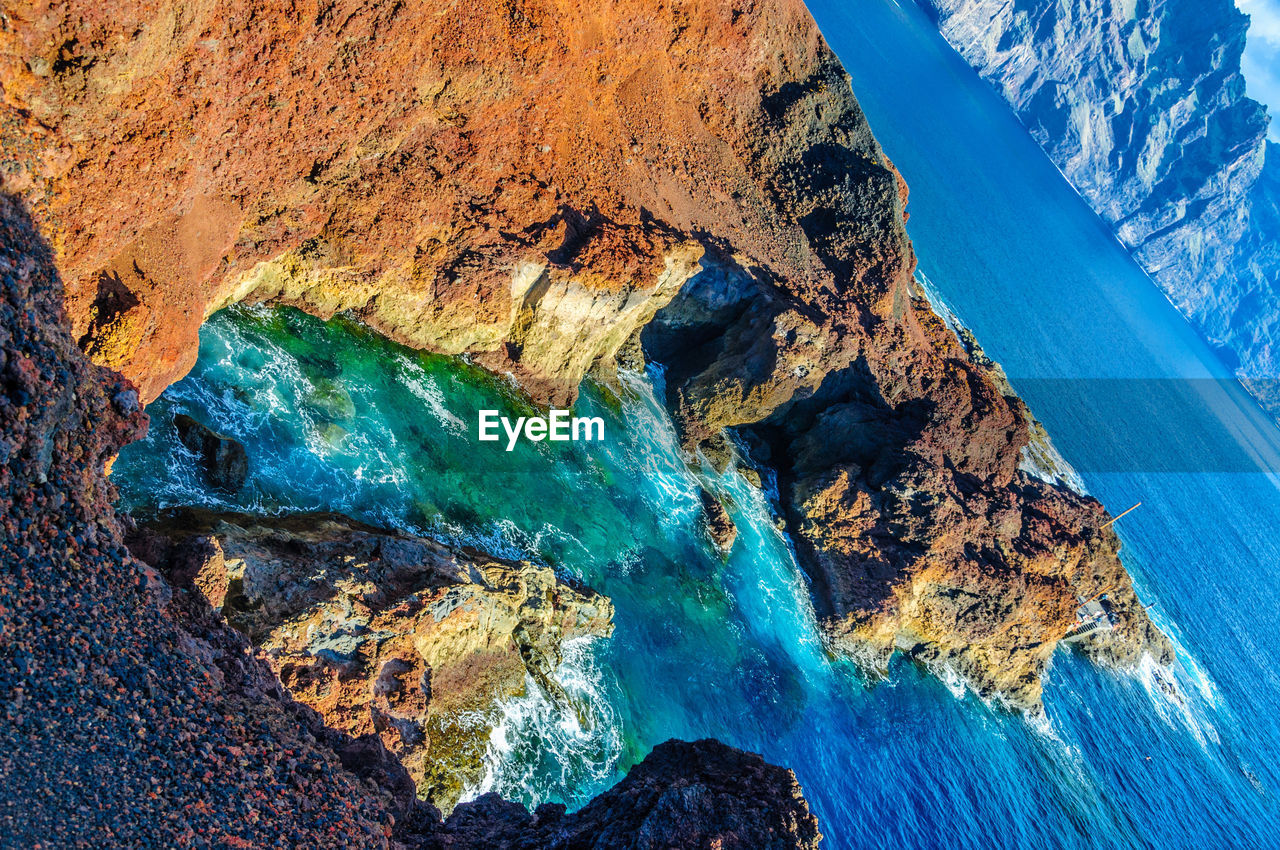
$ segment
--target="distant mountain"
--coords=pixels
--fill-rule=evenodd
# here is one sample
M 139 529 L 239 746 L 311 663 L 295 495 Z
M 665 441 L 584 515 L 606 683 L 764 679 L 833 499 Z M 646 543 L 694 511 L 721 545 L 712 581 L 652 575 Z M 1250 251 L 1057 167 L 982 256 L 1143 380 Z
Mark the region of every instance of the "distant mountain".
M 1268 118 L 1264 106 L 1247 97 L 1240 67 L 1249 19 L 1226 0 L 919 0 L 957 51 L 1004 96 L 1045 151 L 1176 305 L 1220 352 L 1273 415 L 1280 415 L 1280 259 L 1280 145 L 1266 141 Z

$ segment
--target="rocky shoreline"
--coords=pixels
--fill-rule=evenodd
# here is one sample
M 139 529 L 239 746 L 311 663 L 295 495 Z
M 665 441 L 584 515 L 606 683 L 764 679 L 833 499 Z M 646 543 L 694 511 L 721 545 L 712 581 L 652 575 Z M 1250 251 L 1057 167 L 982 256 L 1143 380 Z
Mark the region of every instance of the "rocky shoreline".
M 99 838 L 135 826 L 162 843 L 199 834 L 218 844 L 291 837 L 315 845 L 813 847 L 820 836 L 791 773 L 713 742 L 664 744 L 617 786 L 571 816 L 547 806 L 532 814 L 492 798 L 461 806 L 442 824 L 414 791 L 454 800 L 407 729 L 430 727 L 437 691 L 404 683 L 468 661 L 432 653 L 499 642 L 496 692 L 543 670 L 555 647 L 531 633 L 603 633 L 606 604 L 533 569 L 313 517 L 305 530 L 258 518 L 190 524 L 174 539 L 132 539 L 179 587 L 129 555 L 103 467 L 145 424 L 139 407 L 192 366 L 200 322 L 237 299 L 294 305 L 324 317 L 345 309 L 389 337 L 432 351 L 469 355 L 545 404 L 570 401 L 588 370 L 604 376 L 642 351 L 668 368 L 668 399 L 688 451 L 729 463 L 731 437 L 777 474 L 781 503 L 831 648 L 879 669 L 896 650 L 959 673 L 979 694 L 1038 712 L 1042 675 L 1080 600 L 1108 588 L 1117 629 L 1084 645 L 1094 658 L 1121 666 L 1171 651 L 1137 600 L 1098 502 L 1020 471 L 1031 417 L 917 295 L 905 226 L 906 187 L 875 141 L 843 71 L 799 1 L 593 8 L 473 3 L 449 16 L 398 3 L 336 4 L 319 16 L 245 0 L 214 10 L 163 0 L 134 0 L 103 14 L 89 3 L 7 10 L 0 32 L 4 188 L 22 200 L 57 253 L 34 235 L 19 203 L 5 198 L 7 435 L 14 434 L 5 513 L 16 552 L 6 584 L 25 604 L 3 609 L 36 658 L 78 633 L 91 651 L 129 659 L 124 694 L 68 661 L 47 681 L 19 658 L 5 694 L 40 691 L 42 704 L 69 706 L 51 729 L 28 716 L 5 751 L 33 753 L 20 790 L 3 801 L 16 835 L 44 838 L 61 812 L 85 806 L 73 828 Z M 427 595 L 462 594 L 506 619 L 494 632 L 468 630 L 463 614 L 403 619 Z M 315 659 L 359 646 L 349 681 Z M 733 531 L 707 502 L 708 536 L 731 547 Z M 461 643 L 423 641 L 423 628 L 456 622 Z M 119 801 L 170 772 L 176 777 L 130 808 Z M 263 658 L 209 606 L 216 604 L 266 652 Z M 353 616 L 385 643 L 340 633 Z M 307 630 L 332 625 L 331 645 L 313 647 Z M 298 583 L 319 562 L 333 582 Z M 465 775 L 470 754 L 448 768 Z
M 88 363 L 69 335 L 54 258 L 17 202 L 0 194 L 0 423 L 5 461 L 0 474 L 0 682 L 5 722 L 0 725 L 0 841 L 13 846 L 263 846 L 461 848 L 482 847 L 637 847 L 636 823 L 663 846 L 813 848 L 820 836 L 793 774 L 717 742 L 669 742 L 657 748 L 620 784 L 571 816 L 556 805 L 529 811 L 491 795 L 457 807 L 447 820 L 418 796 L 419 784 L 376 731 L 345 730 L 282 687 L 279 671 L 207 601 L 231 590 L 231 577 L 217 569 L 209 535 L 172 539 L 137 531 L 112 509 L 116 493 L 103 472 L 120 446 L 139 437 L 147 422 L 133 389 L 117 375 Z M 394 577 L 404 565 L 415 574 L 439 544 L 410 540 L 401 544 L 423 556 L 403 565 L 388 557 L 373 562 Z M 380 534 L 329 517 L 341 532 L 336 543 L 313 542 L 319 552 Z M 174 583 L 128 551 L 124 538 L 173 572 Z M 487 593 L 484 584 L 445 582 L 445 592 Z M 286 584 L 282 591 L 302 596 L 322 586 Z
M 375 734 L 408 771 L 420 797 L 448 815 L 465 789 L 478 786 L 484 774 L 484 753 L 504 701 L 524 694 L 529 679 L 552 700 L 569 702 L 550 676 L 560 662 L 563 642 L 582 637 L 607 637 L 612 631 L 612 605 L 589 589 L 570 587 L 549 568 L 492 558 L 479 552 L 368 527 L 337 514 L 298 514 L 274 518 L 187 510 L 169 512 L 144 524 L 126 540 L 134 556 L 159 570 L 179 591 L 196 595 L 247 637 L 292 697 L 318 712 L 328 726 L 357 738 Z

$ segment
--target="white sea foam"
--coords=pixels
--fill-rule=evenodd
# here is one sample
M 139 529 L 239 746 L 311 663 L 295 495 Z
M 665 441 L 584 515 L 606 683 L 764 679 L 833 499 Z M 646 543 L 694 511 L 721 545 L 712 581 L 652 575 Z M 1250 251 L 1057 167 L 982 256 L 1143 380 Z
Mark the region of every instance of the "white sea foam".
M 1083 495 L 1088 494 L 1083 479 L 1058 450 L 1039 421 L 1032 421 L 1032 442 L 1021 450 L 1019 468 L 1024 473 L 1055 486 L 1063 486 Z M 963 339 L 972 334 L 968 327 L 943 297 L 921 268 L 916 270 L 915 281 L 921 293 L 946 326 Z M 1000 379 L 1007 383 L 1008 379 L 997 364 L 995 368 Z
M 562 648 L 563 661 L 551 675 L 572 703 L 566 706 L 550 698 L 530 676 L 526 683 L 526 694 L 501 704 L 501 720 L 493 729 L 484 759 L 486 771 L 479 785 L 464 791 L 463 802 L 492 791 L 533 806 L 549 800 L 564 800 L 580 789 L 595 787 L 612 777 L 623 749 L 622 731 L 610 697 L 614 688 L 597 655 L 600 639 L 587 636 L 566 642 Z
M 1148 654 L 1144 656 L 1134 672 L 1159 717 L 1171 728 L 1184 727 L 1204 750 L 1221 743 L 1220 735 L 1209 713 L 1219 706 L 1216 688 L 1204 672 L 1175 640 L 1176 662 L 1170 667 L 1165 667 Z
M 607 448 L 616 463 L 636 470 L 652 486 L 644 494 L 660 523 L 668 529 L 683 526 L 701 510 L 698 481 L 685 463 L 673 422 L 656 394 L 656 387 L 660 386 L 661 372 L 651 367 L 645 374 L 622 372 L 620 378 L 628 396 L 623 400 L 624 419 L 634 443 L 633 450 L 625 453 L 622 446 Z
M 1080 786 L 1090 783 L 1087 761 L 1080 746 L 1067 740 L 1055 721 L 1046 712 L 1031 716 L 1026 716 L 1025 721 L 1029 729 L 1043 742 L 1048 745 L 1050 753 L 1059 768 L 1070 775 Z
M 448 409 L 443 393 L 436 381 L 417 363 L 407 356 L 401 354 L 397 359 L 401 382 L 413 395 L 423 402 L 431 416 L 446 430 L 458 436 L 465 436 L 468 432 L 467 424 L 463 420 Z

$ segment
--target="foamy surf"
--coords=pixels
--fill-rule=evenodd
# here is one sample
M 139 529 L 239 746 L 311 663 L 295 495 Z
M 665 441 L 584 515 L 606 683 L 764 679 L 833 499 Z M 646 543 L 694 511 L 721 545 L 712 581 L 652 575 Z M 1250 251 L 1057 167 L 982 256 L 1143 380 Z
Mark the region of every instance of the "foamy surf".
M 562 662 L 550 676 L 563 690 L 571 704 L 564 705 L 550 698 L 531 676 L 527 678 L 525 695 L 500 704 L 501 719 L 493 728 L 484 759 L 486 771 L 481 783 L 463 792 L 463 802 L 493 791 L 531 807 L 554 801 L 570 803 L 584 796 L 584 791 L 609 782 L 615 772 L 624 747 L 621 725 L 612 707 L 615 688 L 597 656 L 599 638 L 582 637 L 564 643 Z

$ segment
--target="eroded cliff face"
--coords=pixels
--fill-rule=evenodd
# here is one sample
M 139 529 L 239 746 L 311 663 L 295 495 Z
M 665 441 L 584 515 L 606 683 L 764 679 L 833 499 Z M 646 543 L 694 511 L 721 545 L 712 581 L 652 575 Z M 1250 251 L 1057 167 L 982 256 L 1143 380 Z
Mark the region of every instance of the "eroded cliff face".
M 1183 313 L 1238 366 L 1238 374 L 1273 414 L 1280 414 L 1280 395 L 1275 378 L 1280 372 L 1280 256 L 1275 247 L 1280 224 L 1277 214 L 1280 146 L 1266 142 L 1267 117 L 1263 106 L 1246 97 L 1240 66 L 1248 20 L 1230 0 L 1091 0 L 1065 4 L 1050 0 L 920 0 L 936 17 L 941 34 L 1003 95 L 1046 152 Z
M 157 571 L 134 559 L 122 541 L 130 521 L 116 516 L 104 468 L 122 444 L 137 438 L 146 424 L 134 390 L 116 373 L 91 365 L 72 339 L 52 253 L 17 202 L 0 193 L 0 503 L 0 753 L 0 843 L 16 846 L 260 846 L 461 848 L 642 847 L 646 835 L 659 835 L 667 846 L 814 848 L 818 829 L 792 773 L 715 742 L 669 742 L 656 749 L 624 783 L 572 816 L 552 805 L 535 813 L 489 796 L 444 821 L 417 797 L 414 781 L 376 733 L 353 737 L 287 693 L 273 667 L 205 601 L 231 589 L 231 580 L 203 559 L 191 580 L 200 594 L 171 586 Z M 554 625 L 554 605 L 548 618 L 533 616 L 531 624 Z M 315 585 L 280 589 L 305 596 Z
M 74 335 L 96 361 L 121 370 L 151 400 L 194 362 L 198 326 L 209 312 L 236 299 L 271 298 L 324 315 L 346 308 L 397 340 L 447 353 L 469 352 L 499 371 L 511 370 L 532 393 L 548 401 L 569 398 L 589 365 L 606 360 L 696 269 L 702 230 L 756 245 L 773 260 L 804 261 L 805 246 L 777 228 L 750 154 L 767 97 L 787 86 L 809 87 L 837 113 L 849 98 L 819 91 L 848 88 L 799 0 L 763 4 L 691 3 L 673 7 L 565 2 L 410 4 L 355 1 L 294 4 L 246 0 L 228 5 L 148 0 L 114 5 L 21 3 L 7 5 L 0 49 L 7 115 L 4 143 L 8 187 L 24 190 L 58 248 Z
M 5 185 L 29 201 L 68 281 L 61 356 L 86 369 L 69 340 L 154 396 L 194 360 L 197 327 L 209 312 L 240 298 L 293 304 L 323 316 L 347 308 L 381 331 L 421 348 L 472 355 L 545 402 L 569 399 L 588 368 L 607 372 L 643 328 L 646 351 L 669 367 L 669 397 L 689 450 L 726 461 L 726 431 L 779 474 L 781 502 L 833 647 L 879 667 L 895 647 L 960 673 L 980 692 L 1035 711 L 1042 673 L 1080 598 L 1109 588 L 1119 629 L 1088 649 L 1117 664 L 1169 650 L 1135 599 L 1097 502 L 1029 479 L 1017 467 L 1030 428 L 1025 410 L 913 292 L 914 257 L 903 226 L 906 189 L 876 143 L 839 65 L 796 0 L 678 4 L 471 3 L 433 7 L 373 0 L 299 5 L 246 0 L 216 6 L 152 0 L 102 7 L 87 3 L 6 6 L 3 22 Z M 817 828 L 783 772 L 710 744 L 668 751 L 631 785 L 561 822 L 555 810 L 498 821 L 498 803 L 460 808 L 437 839 L 490 834 L 519 846 L 632 846 L 640 838 L 608 824 L 638 822 L 679 846 L 812 846 Z M 136 567 L 117 546 L 100 569 L 127 577 Z M 366 742 L 383 780 L 392 775 L 380 740 Z M 232 641 L 216 621 L 186 613 L 206 634 Z M 78 474 L 99 489 L 101 449 Z M 111 513 L 104 499 L 82 523 Z
M 820 289 L 813 300 L 751 278 L 748 272 L 716 259 L 646 329 L 644 339 L 649 352 L 668 365 L 667 388 L 688 446 L 719 464 L 733 462 L 737 453 L 721 436 L 725 427 L 745 446 L 748 464 L 765 464 L 778 474 L 780 508 L 810 578 L 816 611 L 831 646 L 873 672 L 884 670 L 893 652 L 904 651 L 942 675 L 957 675 L 979 694 L 1014 709 L 1040 711 L 1043 673 L 1059 642 L 1074 627 L 1079 601 L 1106 593 L 1115 628 L 1084 643 L 1083 650 L 1100 663 L 1127 668 L 1149 653 L 1163 664 L 1173 660 L 1170 644 L 1148 618 L 1118 557 L 1119 543 L 1099 502 L 1045 482 L 1019 468 L 1034 422 L 1001 373 L 980 351 L 970 352 L 913 289 L 891 189 L 863 217 L 880 220 L 901 251 L 885 253 L 898 276 L 866 275 L 837 299 Z M 816 331 L 798 332 L 813 315 L 822 317 Z M 813 337 L 823 334 L 842 343 L 813 345 Z M 843 304 L 872 305 L 870 314 Z

